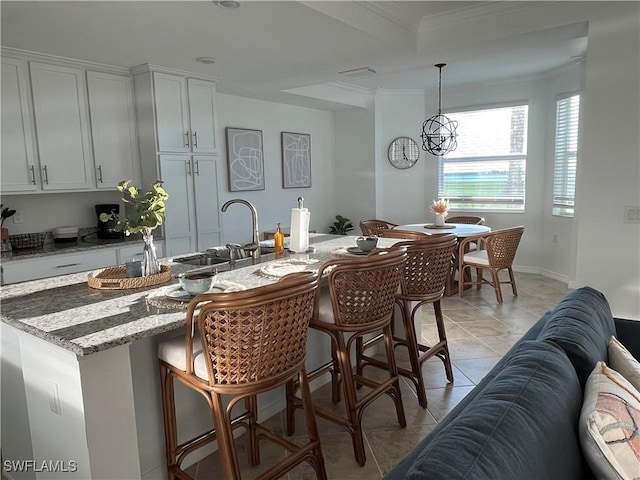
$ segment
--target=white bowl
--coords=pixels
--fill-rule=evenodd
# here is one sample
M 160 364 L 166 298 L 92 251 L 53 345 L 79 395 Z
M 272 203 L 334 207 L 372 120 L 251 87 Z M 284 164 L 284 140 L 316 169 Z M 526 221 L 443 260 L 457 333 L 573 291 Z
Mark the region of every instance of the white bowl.
M 196 295 L 208 292 L 213 287 L 217 274 L 213 272 L 196 272 L 192 273 L 188 273 L 180 276 L 179 278 L 181 286 L 186 292 L 192 295 Z

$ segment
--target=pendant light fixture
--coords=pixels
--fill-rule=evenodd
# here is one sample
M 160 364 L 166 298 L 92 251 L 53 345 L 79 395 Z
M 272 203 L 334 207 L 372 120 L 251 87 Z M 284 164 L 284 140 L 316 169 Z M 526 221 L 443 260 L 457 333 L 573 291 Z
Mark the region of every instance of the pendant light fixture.
M 454 150 L 458 147 L 456 137 L 457 121 L 450 119 L 441 113 L 441 77 L 442 69 L 446 64 L 440 63 L 435 65 L 439 70 L 439 87 L 438 114 L 429 118 L 423 123 L 421 136 L 423 144 L 422 149 L 436 156 L 441 156 Z

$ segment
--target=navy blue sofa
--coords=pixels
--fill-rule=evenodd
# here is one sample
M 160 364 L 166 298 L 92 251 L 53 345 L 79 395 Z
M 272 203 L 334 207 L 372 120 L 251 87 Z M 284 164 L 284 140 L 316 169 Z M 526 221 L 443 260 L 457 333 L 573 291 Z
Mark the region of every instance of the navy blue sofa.
M 582 480 L 594 478 L 582 454 L 578 433 L 578 425 L 586 380 L 598 361 L 607 359 L 607 346 L 610 336 L 615 334 L 636 358 L 640 358 L 640 321 L 613 319 L 607 300 L 601 292 L 589 287 L 583 287 L 569 293 L 554 309 L 543 316 L 509 351 L 484 378 L 407 457 L 386 474 L 384 479 L 475 480 Z

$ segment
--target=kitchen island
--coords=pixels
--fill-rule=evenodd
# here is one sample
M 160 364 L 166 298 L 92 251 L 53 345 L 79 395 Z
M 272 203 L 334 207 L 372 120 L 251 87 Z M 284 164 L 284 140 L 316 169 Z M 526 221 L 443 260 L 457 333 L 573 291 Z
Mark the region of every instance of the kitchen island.
M 74 471 L 25 472 L 12 478 L 108 478 L 113 479 L 166 478 L 156 350 L 158 341 L 184 333 L 185 308 L 177 305 L 167 308 L 155 306 L 148 298 L 162 296 L 178 279 L 159 286 L 126 290 L 95 290 L 87 286 L 87 272 L 5 286 L 1 288 L 2 311 L 2 435 L 5 441 L 2 447 L 4 460 L 32 459 L 37 462 L 73 462 Z M 176 389 L 179 423 L 187 426 L 180 435 L 187 438 L 201 431 L 202 422 L 211 423 L 211 417 L 202 398 L 186 389 Z M 315 253 L 291 255 L 318 265 L 355 244 L 355 237 L 315 235 L 310 239 Z M 275 257 L 266 254 L 259 263 L 221 273 L 219 279 L 251 288 L 275 282 L 277 278 L 262 274 L 260 270 Z M 307 365 L 311 368 L 329 357 L 329 339 L 310 331 Z M 261 416 L 268 416 L 284 408 L 284 395 L 281 391 L 260 398 Z M 164 259 L 176 274 L 196 268 Z M 398 240 L 380 238 L 380 246 L 389 246 Z M 187 464 L 201 459 L 194 455 Z

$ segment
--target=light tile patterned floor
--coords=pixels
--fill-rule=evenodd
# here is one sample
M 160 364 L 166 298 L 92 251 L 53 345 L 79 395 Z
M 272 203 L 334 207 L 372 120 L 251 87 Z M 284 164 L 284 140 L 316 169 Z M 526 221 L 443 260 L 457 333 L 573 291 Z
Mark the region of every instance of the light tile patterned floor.
M 454 383 L 447 383 L 442 362 L 435 357 L 424 364 L 424 375 L 427 388 L 428 410 L 420 408 L 413 388 L 407 380 L 401 378 L 403 400 L 407 422 L 407 428 L 399 428 L 392 401 L 384 395 L 365 410 L 363 422 L 367 457 L 366 466 L 360 467 L 354 460 L 350 435 L 337 426 L 322 419 L 318 420 L 328 479 L 342 480 L 361 479 L 372 480 L 379 479 L 406 455 L 483 377 L 499 359 L 544 313 L 554 307 L 569 291 L 566 284 L 536 274 L 515 274 L 519 297 L 512 297 L 509 285 L 503 287 L 504 305 L 497 305 L 493 288 L 485 286 L 479 291 L 474 289 L 465 291 L 465 298 L 447 297 L 442 302 L 454 373 Z M 236 442 L 244 480 L 254 478 L 274 461 L 286 453 L 267 442 L 261 442 L 262 463 L 258 468 L 247 467 L 245 445 L 241 439 Z M 197 480 L 223 478 L 217 454 L 215 453 L 187 470 Z M 426 307 L 423 317 L 422 336 L 425 344 L 429 344 L 437 335 L 431 307 Z M 289 480 L 312 479 L 316 477 L 310 466 L 304 463 L 288 474 Z M 329 390 L 324 387 L 313 393 L 314 400 L 326 406 L 330 406 Z M 284 419 L 282 413 L 267 420 L 268 424 L 282 431 Z M 302 411 L 297 410 L 297 436 L 304 435 Z

